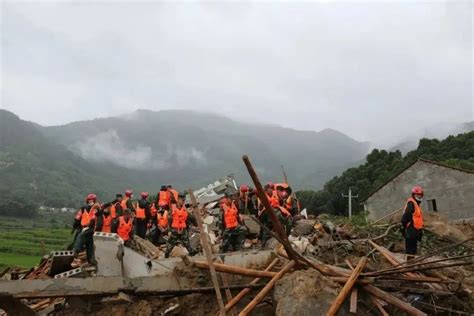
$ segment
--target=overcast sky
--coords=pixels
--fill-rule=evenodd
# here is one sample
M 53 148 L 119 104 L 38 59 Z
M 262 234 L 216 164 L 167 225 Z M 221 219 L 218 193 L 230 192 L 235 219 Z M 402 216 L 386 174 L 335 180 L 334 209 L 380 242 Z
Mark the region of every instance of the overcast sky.
M 293 2 L 173 3 L 88 1 L 84 3 L 74 2 L 1 2 L 1 107 L 12 111 L 25 119 L 48 125 L 122 114 L 141 108 L 154 109 L 190 109 L 216 112 L 240 120 L 266 122 L 299 129 L 319 130 L 330 127 L 339 130 L 359 140 L 380 140 L 404 134 L 410 129 L 433 125 L 439 122 L 460 122 L 473 120 L 473 6 L 470 1 L 428 2 L 401 1 L 397 2 Z

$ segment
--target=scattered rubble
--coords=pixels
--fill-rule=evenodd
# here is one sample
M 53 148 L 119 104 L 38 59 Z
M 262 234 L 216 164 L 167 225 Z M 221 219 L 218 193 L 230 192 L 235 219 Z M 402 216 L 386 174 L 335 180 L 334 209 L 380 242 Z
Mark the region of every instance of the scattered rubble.
M 225 178 L 209 186 L 194 192 L 202 206 L 202 230 L 189 233 L 193 249 L 201 249 L 201 244 L 209 243 L 213 254 L 206 257 L 201 255 L 191 257 L 183 247 L 175 247 L 169 259 L 164 259 L 164 245 L 157 247 L 148 241 L 137 237 L 129 247 L 125 247 L 122 240 L 114 234 L 95 233 L 98 268 L 84 264 L 74 269 L 70 268 L 71 254 L 66 251 L 54 252 L 42 259 L 38 266 L 30 270 L 9 269 L 0 273 L 0 306 L 13 316 L 15 310 L 27 315 L 141 315 L 214 315 L 219 312 L 219 292 L 223 299 L 221 307 L 227 314 L 252 315 L 387 315 L 405 313 L 411 315 L 473 315 L 474 308 L 474 222 L 466 221 L 452 224 L 436 214 L 427 213 L 425 219 L 426 231 L 419 256 L 408 262 L 403 253 L 403 240 L 399 231 L 396 216 L 370 224 L 358 224 L 346 218 L 323 216 L 296 219 L 289 238 L 273 221 L 275 229 L 263 250 L 256 238 L 262 227 L 249 216 L 244 217 L 249 229 L 243 250 L 233 253 L 217 254 L 220 242 L 214 233 L 217 223 L 216 202 L 222 193 L 236 187 L 232 178 Z M 210 269 L 215 269 L 220 277 L 212 283 Z M 257 190 L 261 190 L 258 179 L 254 179 Z M 80 256 L 85 263 L 85 253 Z

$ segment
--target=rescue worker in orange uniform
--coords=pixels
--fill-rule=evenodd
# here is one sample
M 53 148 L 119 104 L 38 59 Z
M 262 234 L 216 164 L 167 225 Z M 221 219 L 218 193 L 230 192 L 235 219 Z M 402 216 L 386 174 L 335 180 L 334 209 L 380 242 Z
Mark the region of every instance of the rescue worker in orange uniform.
M 176 204 L 178 199 L 179 195 L 178 191 L 175 190 L 172 186 L 173 185 L 167 185 L 167 189 L 169 193 L 170 191 L 170 204 Z
M 151 219 L 151 203 L 147 200 L 149 196 L 149 192 L 141 192 L 141 198 L 136 205 L 135 212 L 134 217 L 135 215 L 135 223 L 136 235 L 142 238 L 146 238 L 147 226 Z
M 132 202 L 133 195 L 133 191 L 131 190 L 126 190 L 125 193 L 125 198 L 122 199 L 120 203 L 122 210 L 127 209 L 131 210 L 131 212 L 135 212 L 135 208 Z
M 122 216 L 118 217 L 117 221 L 115 221 L 112 227 L 112 232 L 117 233 L 122 240 L 124 240 L 124 244 L 127 246 L 129 245 L 130 241 L 133 237 L 133 220 L 131 216 L 131 212 L 129 209 L 125 209 Z
M 187 249 L 190 254 L 192 254 L 189 243 L 189 230 L 191 222 L 190 216 L 184 204 L 185 195 L 178 195 L 177 205 L 172 205 L 172 209 L 168 219 L 168 221 L 170 228 L 170 233 L 169 238 L 167 244 L 167 248 L 165 252 L 165 258 L 168 258 L 173 248 L 179 243 Z
M 167 187 L 164 185 L 162 186 L 161 186 L 160 190 L 157 194 L 155 205 L 157 206 L 158 210 L 161 208 L 165 209 L 166 210 L 170 210 L 171 200 L 171 194 Z
M 161 208 L 157 211 L 155 219 L 156 225 L 156 229 L 153 238 L 153 242 L 156 246 L 157 245 L 161 242 L 161 237 L 165 236 L 168 233 L 169 229 L 169 211 L 163 208 Z
M 269 230 L 273 230 L 273 224 L 262 203 L 259 198 L 258 203 L 258 218 L 262 224 L 266 226 Z M 273 183 L 269 183 L 264 186 L 265 193 L 272 207 L 275 208 L 279 206 L 278 198 L 277 198 L 273 188 L 274 188 Z M 266 243 L 271 236 L 266 230 L 261 227 L 260 229 L 259 238 L 261 241 L 261 247 L 264 248 Z
M 243 214 L 249 214 L 256 215 L 254 201 L 252 198 L 252 193 L 253 191 L 248 185 L 244 184 L 239 187 L 239 195 L 237 203 L 238 208 L 242 215 Z
M 411 197 L 407 200 L 401 222 L 401 232 L 405 239 L 405 251 L 409 259 L 412 259 L 417 253 L 417 243 L 422 240 L 423 230 L 423 215 L 421 207 L 421 203 L 423 199 L 424 194 L 423 189 L 419 186 L 415 186 L 412 190 Z
M 220 252 L 227 252 L 231 246 L 234 251 L 240 250 L 245 236 L 245 230 L 240 228 L 245 227 L 239 213 L 239 211 L 232 199 L 227 198 L 221 208 L 220 229 L 221 227 L 222 237 L 223 241 L 221 247 Z
M 114 220 L 117 218 L 122 215 L 122 210 L 123 212 L 122 206 L 121 204 L 123 199 L 123 195 L 119 193 L 117 194 L 116 195 L 116 199 L 110 203 L 112 204 L 110 208 L 110 214 L 113 220 Z
M 73 249 L 75 259 L 71 265 L 73 267 L 78 267 L 82 262 L 77 258 L 79 253 L 85 248 L 87 256 L 87 260 L 89 264 L 93 265 L 97 264 L 94 253 L 94 244 L 93 237 L 96 224 L 96 213 L 102 210 L 99 203 L 97 203 L 97 196 L 92 193 L 87 195 L 86 200 L 86 204 L 76 213 L 73 226 L 79 233 L 76 236 Z
M 114 220 L 111 215 L 110 212 L 112 205 L 112 203 L 107 203 L 102 205 L 100 210 L 97 211 L 96 216 L 96 224 L 95 231 L 100 232 L 111 233 L 112 223 Z

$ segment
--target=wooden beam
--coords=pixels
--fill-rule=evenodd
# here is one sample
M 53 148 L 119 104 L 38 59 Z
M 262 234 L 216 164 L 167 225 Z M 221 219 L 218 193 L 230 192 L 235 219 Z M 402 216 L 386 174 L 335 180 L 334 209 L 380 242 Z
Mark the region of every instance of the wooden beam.
M 265 297 L 271 290 L 274 286 L 276 282 L 280 279 L 295 265 L 295 261 L 293 260 L 292 260 L 279 271 L 269 282 L 254 298 L 239 314 L 239 316 L 244 316 L 249 314 Z
M 347 282 L 339 293 L 335 300 L 333 302 L 326 314 L 326 316 L 333 316 L 337 314 L 337 312 L 350 292 L 360 274 L 367 263 L 367 257 L 363 257 L 359 262 L 353 271 L 349 278 Z
M 222 273 L 220 274 L 221 280 L 224 286 L 229 286 L 229 281 L 227 275 L 228 274 Z M 227 302 L 230 302 L 233 298 L 230 289 L 226 288 L 225 291 Z M 233 309 L 232 309 L 224 311 L 227 313 L 229 311 L 231 316 L 234 316 L 235 314 Z M 217 263 L 223 264 L 223 263 L 220 257 L 217 257 L 216 259 Z M 224 307 L 225 309 L 225 306 Z
M 0 309 L 4 310 L 8 315 L 23 316 L 33 316 L 38 315 L 35 311 L 20 301 L 8 295 L 0 295 Z
M 355 286 L 352 290 L 350 298 L 350 313 L 354 313 L 355 314 L 357 313 L 357 309 L 358 293 L 358 288 L 356 287 Z
M 249 288 L 245 288 L 235 296 L 231 301 L 227 302 L 226 306 L 225 307 L 227 313 L 233 306 L 234 306 L 247 294 L 252 290 Z M 265 270 L 265 271 L 269 271 L 274 267 L 275 267 L 279 260 L 278 258 L 275 258 Z M 258 277 L 257 277 L 249 284 L 252 285 L 256 284 L 262 279 Z
M 190 188 L 188 190 L 193 208 L 194 214 L 196 218 L 199 230 L 200 230 L 200 236 L 201 244 L 205 254 L 208 263 L 212 281 L 214 286 L 221 316 L 225 316 L 225 311 L 224 304 L 217 276 L 212 258 L 212 251 L 210 246 L 208 242 L 207 235 L 204 230 L 201 216 L 196 199 L 194 195 L 194 191 Z
M 237 266 L 217 263 L 214 263 L 214 267 L 216 271 L 222 272 L 224 273 L 235 274 L 243 276 L 255 277 L 264 278 L 272 278 L 278 274 L 276 272 L 257 270 L 245 268 Z M 194 266 L 198 268 L 205 269 L 209 269 L 210 267 L 208 262 L 202 261 L 194 261 Z
M 405 302 L 390 294 L 371 285 L 366 285 L 362 287 L 365 291 L 374 296 L 381 299 L 386 302 L 393 305 L 401 310 L 406 312 L 410 315 L 421 316 L 427 316 L 427 314 L 410 305 L 410 304 Z
M 378 300 L 377 298 L 371 297 L 371 299 L 373 303 L 381 313 L 384 316 L 389 316 L 389 315 L 385 310 L 382 305 Z

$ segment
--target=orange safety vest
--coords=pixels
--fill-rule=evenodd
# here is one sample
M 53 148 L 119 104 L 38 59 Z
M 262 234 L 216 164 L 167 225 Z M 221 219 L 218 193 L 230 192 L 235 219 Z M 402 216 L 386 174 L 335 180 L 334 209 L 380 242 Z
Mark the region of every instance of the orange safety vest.
M 122 210 L 128 209 L 127 208 L 127 202 L 129 199 L 127 196 L 125 199 L 124 197 L 120 203 L 122 208 Z
M 111 215 L 107 216 L 103 216 L 103 221 L 102 232 L 109 233 L 111 233 L 112 217 Z
M 284 216 L 285 217 L 291 217 L 291 213 L 285 208 L 281 206 L 276 207 L 279 209 Z
M 179 230 L 185 229 L 187 226 L 186 227 L 186 222 L 188 215 L 188 214 L 185 207 L 184 206 L 180 209 L 179 209 L 175 206 L 173 206 L 172 217 L 172 228 Z
M 113 204 L 110 209 L 110 215 L 112 219 L 113 217 L 113 219 L 117 217 L 116 208 L 119 203 L 118 201 L 117 203 Z
M 95 219 L 96 211 L 97 206 L 98 208 L 98 204 L 94 204 L 88 212 L 85 210 L 83 211 L 79 210 L 75 218 L 81 221 L 81 226 L 84 227 L 88 226 L 89 225 L 91 220 L 94 219 Z
M 423 216 L 421 207 L 414 198 L 410 197 L 407 201 L 405 208 L 405 211 L 408 203 L 411 202 L 414 204 L 415 210 L 412 216 L 413 218 L 413 224 L 414 228 L 418 229 L 422 229 L 424 225 L 423 220 Z M 410 223 L 407 224 L 410 225 Z
M 170 192 L 168 191 L 159 191 L 159 193 L 158 206 L 161 207 L 168 206 L 170 203 Z
M 225 228 L 229 228 L 232 229 L 238 226 L 238 218 L 237 220 L 238 215 L 238 211 L 235 205 L 232 202 L 232 206 L 229 207 L 228 205 L 223 205 L 224 215 L 224 220 Z
M 135 208 L 135 217 L 139 219 L 144 219 L 146 216 L 145 212 L 145 208 L 142 208 L 137 204 Z
M 125 241 L 129 240 L 130 237 L 130 233 L 132 229 L 133 222 L 131 218 L 130 217 L 127 223 L 123 217 L 122 215 L 120 218 L 119 216 L 119 224 L 117 230 L 117 234 Z
M 157 213 L 157 221 L 158 225 L 164 228 L 166 228 L 168 225 L 168 211 L 164 211 L 162 216 L 161 213 Z

